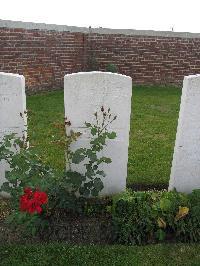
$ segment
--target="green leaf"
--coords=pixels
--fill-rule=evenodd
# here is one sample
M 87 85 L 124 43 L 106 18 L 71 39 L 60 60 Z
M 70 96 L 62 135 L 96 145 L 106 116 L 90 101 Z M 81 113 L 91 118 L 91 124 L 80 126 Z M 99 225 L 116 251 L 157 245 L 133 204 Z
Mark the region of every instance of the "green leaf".
M 82 196 L 87 197 L 90 195 L 90 190 L 84 187 L 81 187 L 79 190 L 79 192 Z
M 92 196 L 97 197 L 99 193 L 99 191 L 94 188 L 93 188 L 91 192 L 91 194 Z
M 9 183 L 10 182 L 4 182 L 0 188 L 0 191 L 9 192 L 10 192 L 10 188 L 11 190 Z
M 96 189 L 99 193 L 104 187 L 102 180 L 99 178 L 95 178 L 94 181 L 94 189 Z
M 110 132 L 112 133 L 107 133 L 108 138 L 111 139 L 115 139 L 117 136 L 116 132 Z
M 98 162 L 98 164 L 102 163 L 103 162 L 107 164 L 111 163 L 112 161 L 110 158 L 106 157 L 101 157 Z
M 66 173 L 68 181 L 73 185 L 77 186 L 77 187 L 81 186 L 81 185 L 85 180 L 86 179 L 85 176 L 81 175 L 80 173 L 76 172 L 74 172 L 70 171 Z
M 95 173 L 90 164 L 88 165 L 86 165 L 86 168 L 87 170 L 85 174 L 90 180 L 95 174 Z
M 97 129 L 98 128 L 94 127 L 92 128 L 91 129 L 91 133 L 94 137 L 97 133 Z
M 6 177 L 7 180 L 10 180 L 8 181 L 12 183 L 13 181 L 17 181 L 19 179 L 19 175 L 15 174 L 17 173 L 10 172 L 12 173 L 7 172 Z
M 156 236 L 158 240 L 163 241 L 165 239 L 166 235 L 166 233 L 161 229 L 160 229 L 156 231 Z
M 91 127 L 91 123 L 89 123 L 85 122 L 86 127 L 89 127 L 87 128 Z
M 85 154 L 84 154 L 86 150 L 87 149 L 81 148 L 79 149 L 78 149 L 73 153 L 72 158 L 72 163 L 78 164 L 84 160 L 85 158 Z
M 105 145 L 106 138 L 106 134 L 104 132 L 104 134 L 100 136 L 97 138 L 97 142 L 102 145 Z
M 89 189 L 91 189 L 93 187 L 94 183 L 93 181 L 88 181 L 90 182 L 84 183 L 84 188 Z
M 99 170 L 95 173 L 101 176 L 106 177 L 106 175 L 104 171 L 101 171 Z
M 172 205 L 172 203 L 169 199 L 163 198 L 160 200 L 160 206 L 161 210 L 166 211 L 170 209 Z
M 95 162 L 97 160 L 97 156 L 95 152 L 89 149 L 88 149 L 86 153 L 87 157 L 93 162 Z

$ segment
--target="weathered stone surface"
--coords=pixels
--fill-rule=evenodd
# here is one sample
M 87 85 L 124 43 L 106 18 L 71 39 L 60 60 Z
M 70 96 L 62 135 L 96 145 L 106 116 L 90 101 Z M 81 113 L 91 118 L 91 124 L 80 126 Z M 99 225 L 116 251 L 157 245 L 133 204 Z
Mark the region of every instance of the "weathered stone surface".
M 113 115 L 117 115 L 117 119 L 112 123 L 109 129 L 117 133 L 117 138 L 113 140 L 109 140 L 105 149 L 100 155 L 112 158 L 112 163 L 108 165 L 103 165 L 102 167 L 106 174 L 106 177 L 102 179 L 104 186 L 102 193 L 103 195 L 107 195 L 119 192 L 125 190 L 127 173 L 128 152 L 131 108 L 132 82 L 131 78 L 123 75 L 103 72 L 86 72 L 84 73 L 78 73 L 66 75 L 64 81 L 65 116 L 71 121 L 71 129 L 77 132 L 83 133 L 79 140 L 71 146 L 74 149 L 87 146 L 89 142 L 87 131 L 85 127 L 85 122 L 94 122 L 94 113 L 99 111 L 101 107 L 110 108 Z M 85 171 L 83 164 L 78 170 L 82 173 Z
M 25 112 L 26 108 L 25 84 L 25 80 L 23 76 L 15 74 L 9 74 L 0 72 L 0 140 L 5 135 L 13 133 L 17 134 L 20 138 L 26 129 L 26 124 L 27 124 Z M 5 180 L 5 171 L 8 166 L 3 160 L 0 164 L 0 187 Z
M 170 179 L 169 186 L 169 190 L 176 188 L 177 191 L 189 193 L 194 189 L 200 188 L 200 75 L 191 75 L 184 78 L 182 94 L 180 110 L 178 124 L 175 147 L 174 152 Z

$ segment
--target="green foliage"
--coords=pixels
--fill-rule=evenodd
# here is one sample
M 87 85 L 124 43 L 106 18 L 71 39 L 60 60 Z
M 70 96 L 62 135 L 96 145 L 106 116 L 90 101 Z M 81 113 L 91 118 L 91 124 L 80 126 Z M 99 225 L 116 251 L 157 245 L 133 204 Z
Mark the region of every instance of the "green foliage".
M 12 201 L 12 207 L 15 208 L 19 205 L 19 198 L 23 193 L 25 187 L 35 188 L 39 188 L 44 191 L 47 191 L 55 179 L 55 172 L 49 166 L 45 165 L 39 156 L 35 154 L 32 148 L 28 148 L 27 142 L 18 138 L 13 134 L 4 137 L 0 144 L 0 150 L 1 152 L 0 157 L 0 161 L 5 160 L 9 164 L 10 170 L 7 171 L 5 176 L 7 181 L 1 186 L 0 191 L 6 192 L 10 194 Z
M 74 151 L 71 150 L 71 145 L 82 134 L 71 131 L 69 136 L 65 138 L 59 138 L 59 144 L 64 145 L 69 165 L 69 170 L 64 170 L 62 175 L 44 162 L 35 152 L 34 147 L 29 147 L 26 138 L 19 139 L 13 134 L 4 137 L 0 144 L 0 161 L 5 160 L 9 164 L 10 168 L 6 173 L 6 180 L 1 187 L 0 190 L 10 194 L 13 212 L 7 221 L 12 224 L 26 227 L 32 234 L 46 227 L 51 216 L 58 208 L 66 208 L 76 212 L 85 212 L 85 208 L 87 200 L 90 196 L 97 197 L 104 186 L 102 180 L 106 175 L 104 171 L 100 169 L 101 165 L 111 163 L 111 159 L 106 157 L 99 156 L 99 152 L 101 152 L 109 139 L 114 139 L 116 136 L 115 132 L 110 132 L 108 127 L 117 117 L 110 114 L 110 108 L 106 111 L 101 107 L 100 115 L 96 112 L 94 115 L 97 122 L 93 124 L 89 123 L 84 123 L 90 135 L 89 147 L 80 148 Z M 35 213 L 31 214 L 19 211 L 19 202 L 20 198 L 24 193 L 24 188 L 38 189 L 48 194 L 48 204 L 44 206 L 42 214 Z M 86 172 L 80 173 L 72 169 L 77 164 L 83 164 Z M 65 126 L 58 126 L 62 131 L 66 127 L 72 124 L 65 119 Z M 53 143 L 57 144 L 58 142 L 55 138 Z
M 173 238 L 185 242 L 196 242 L 200 241 L 200 214 L 199 210 L 200 202 L 199 200 L 200 196 L 200 190 L 195 190 L 189 195 L 188 195 L 174 191 L 168 192 L 127 192 L 115 197 L 114 200 L 112 212 L 116 240 L 121 243 L 132 244 L 141 244 Z
M 10 170 L 7 171 L 5 176 L 6 180 L 0 188 L 0 192 L 7 192 L 11 197 L 10 201 L 12 212 L 7 218 L 6 220 L 15 230 L 18 226 L 27 230 L 27 232 L 34 235 L 37 231 L 42 229 L 47 225 L 46 212 L 45 208 L 42 215 L 36 214 L 31 214 L 19 211 L 19 204 L 20 198 L 24 193 L 24 188 L 30 187 L 31 188 L 38 188 L 43 191 L 51 191 L 51 186 L 56 186 L 56 174 L 53 169 L 46 165 L 44 163 L 39 156 L 35 154 L 34 150 L 32 148 L 28 148 L 28 144 L 24 138 L 20 139 L 13 134 L 9 135 L 6 135 L 0 143 L 0 161 L 5 160 L 9 165 Z
M 110 63 L 106 65 L 106 71 L 108 72 L 117 73 L 118 71 L 117 65 Z

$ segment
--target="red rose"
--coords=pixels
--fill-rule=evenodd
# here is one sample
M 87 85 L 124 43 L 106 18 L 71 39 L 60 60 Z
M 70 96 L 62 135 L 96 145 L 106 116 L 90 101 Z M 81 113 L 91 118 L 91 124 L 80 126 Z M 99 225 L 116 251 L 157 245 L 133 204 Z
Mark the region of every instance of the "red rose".
M 33 192 L 30 188 L 25 188 L 24 191 L 25 194 L 20 197 L 20 210 L 23 211 L 27 212 L 31 214 L 35 213 L 35 212 L 39 214 L 42 212 L 42 208 L 41 205 L 46 204 L 48 200 L 48 197 L 46 193 L 41 191 L 37 190 Z
M 32 189 L 30 188 L 25 188 L 24 191 L 25 194 L 30 195 L 32 194 Z
M 35 191 L 33 195 L 34 198 L 41 204 L 46 204 L 48 199 L 47 194 L 45 192 Z

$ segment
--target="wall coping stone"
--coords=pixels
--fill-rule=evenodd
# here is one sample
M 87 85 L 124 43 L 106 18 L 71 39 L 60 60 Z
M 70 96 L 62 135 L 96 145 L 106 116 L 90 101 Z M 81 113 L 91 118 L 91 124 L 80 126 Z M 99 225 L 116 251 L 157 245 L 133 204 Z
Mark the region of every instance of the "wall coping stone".
M 87 33 L 108 34 L 112 34 L 134 36 L 147 36 L 158 37 L 179 38 L 200 38 L 200 33 L 180 32 L 164 31 L 144 30 L 124 29 L 120 29 L 98 28 L 69 26 L 64 25 L 48 24 L 43 23 L 23 22 L 19 21 L 3 20 L 0 19 L 0 28 L 11 28 L 31 30 L 39 30 L 65 32 L 75 32 L 84 33 L 89 34 Z

